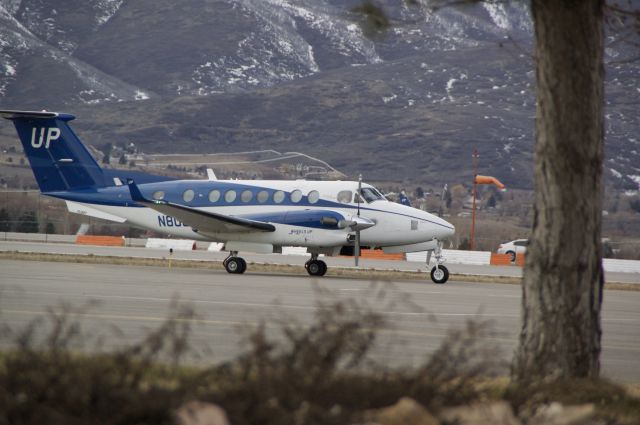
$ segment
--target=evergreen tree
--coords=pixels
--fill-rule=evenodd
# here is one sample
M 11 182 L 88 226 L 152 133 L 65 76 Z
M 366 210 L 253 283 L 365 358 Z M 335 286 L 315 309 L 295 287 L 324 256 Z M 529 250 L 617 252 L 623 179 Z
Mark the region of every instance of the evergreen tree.
M 1 210 L 0 208 L 0 232 L 6 232 L 10 231 L 11 224 L 10 221 L 10 217 L 6 209 L 2 208 Z
M 102 162 L 104 164 L 110 164 L 110 158 L 112 150 L 113 147 L 111 143 L 106 143 L 102 148 L 103 155 Z
M 21 215 L 18 221 L 17 231 L 21 233 L 37 233 L 39 230 L 39 225 L 37 217 L 35 211 L 27 211 Z

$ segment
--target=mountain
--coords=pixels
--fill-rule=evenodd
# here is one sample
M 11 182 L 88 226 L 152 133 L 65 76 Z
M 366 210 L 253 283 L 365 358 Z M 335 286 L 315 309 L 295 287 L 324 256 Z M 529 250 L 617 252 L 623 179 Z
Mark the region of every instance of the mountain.
M 267 149 L 304 152 L 319 157 L 351 176 L 361 173 L 368 179 L 437 183 L 471 181 L 471 153 L 476 147 L 481 155 L 479 172 L 497 176 L 511 187 L 530 187 L 535 105 L 531 21 L 526 3 L 483 3 L 471 6 L 445 8 L 433 14 L 392 0 L 380 2 L 390 15 L 393 27 L 387 34 L 367 38 L 349 11 L 359 0 L 0 0 L 0 103 L 3 107 L 60 109 L 77 114 L 79 133 L 93 144 L 134 142 L 148 152 L 228 152 Z M 625 63 L 630 48 L 613 42 L 607 49 L 607 181 L 615 187 L 636 188 L 640 180 L 638 100 L 640 71 L 638 62 Z

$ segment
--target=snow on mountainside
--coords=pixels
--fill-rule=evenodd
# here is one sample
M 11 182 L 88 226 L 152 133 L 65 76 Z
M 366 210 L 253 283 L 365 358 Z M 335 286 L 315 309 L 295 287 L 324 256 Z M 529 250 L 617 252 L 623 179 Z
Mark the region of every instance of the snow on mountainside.
M 0 97 L 5 105 L 26 105 L 59 104 L 79 102 L 88 104 L 111 100 L 133 100 L 151 97 L 147 93 L 104 73 L 92 66 L 72 56 L 72 52 L 74 43 L 59 26 L 53 16 L 59 15 L 55 9 L 46 9 L 44 3 L 15 0 L 4 0 L 0 5 L 0 91 Z M 37 10 L 46 10 L 48 14 L 40 15 Z M 68 33 L 73 33 L 71 28 Z
M 219 151 L 260 148 L 287 149 L 318 154 L 340 166 L 361 169 L 380 162 L 401 179 L 427 173 L 445 181 L 467 169 L 469 146 L 479 147 L 491 172 L 520 186 L 529 186 L 535 108 L 531 18 L 526 2 L 485 2 L 465 7 L 447 7 L 434 14 L 395 0 L 380 0 L 394 24 L 385 37 L 367 38 L 349 11 L 359 0 L 0 0 L 0 103 L 6 107 L 84 110 L 88 127 L 100 129 L 108 140 L 133 139 L 150 151 L 175 149 L 174 135 L 182 137 L 181 149 Z M 607 177 L 619 187 L 633 187 L 640 178 L 640 118 L 636 111 L 640 84 L 639 63 L 611 63 L 607 68 Z M 103 123 L 105 113 L 111 117 L 126 109 L 122 101 L 149 100 L 126 105 L 127 117 L 115 130 Z M 630 57 L 621 43 L 607 45 L 608 59 Z M 173 108 L 189 110 L 189 114 L 180 115 Z M 403 149 L 389 153 L 389 144 Z M 435 162 L 426 159 L 435 155 L 443 160 Z
M 398 26 L 385 38 L 376 43 L 365 37 L 348 10 L 357 1 L 305 0 L 210 0 L 206 1 L 140 0 L 133 2 L 118 0 L 0 0 L 0 9 L 4 19 L 11 20 L 0 32 L 3 41 L 1 65 L 6 69 L 15 69 L 24 50 L 10 52 L 17 42 L 14 35 L 18 29 L 53 51 L 61 51 L 143 91 L 155 92 L 165 96 L 184 95 L 199 95 L 267 87 L 350 65 L 366 65 L 426 52 L 437 52 L 477 46 L 483 43 L 501 41 L 507 32 L 517 39 L 529 37 L 531 30 L 526 5 L 487 4 L 472 10 L 446 9 L 437 14 L 427 14 L 416 8 L 398 7 L 391 0 L 389 10 L 399 22 L 413 22 Z M 70 92 L 64 101 L 78 101 L 78 91 L 70 80 Z M 118 99 L 115 93 L 106 99 Z

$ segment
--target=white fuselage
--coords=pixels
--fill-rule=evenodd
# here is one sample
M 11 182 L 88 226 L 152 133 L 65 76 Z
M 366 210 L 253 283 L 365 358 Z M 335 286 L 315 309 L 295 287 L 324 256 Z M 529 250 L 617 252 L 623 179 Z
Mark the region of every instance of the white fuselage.
M 299 211 L 328 211 L 340 213 L 347 221 L 358 214 L 358 203 L 354 196 L 358 189 L 358 182 L 346 181 L 296 181 L 184 180 L 139 185 L 140 190 L 148 199 L 163 199 L 203 211 L 229 216 L 268 216 L 272 214 L 288 214 Z M 115 217 L 134 225 L 181 238 L 221 242 L 236 241 L 282 246 L 331 247 L 349 245 L 348 235 L 355 233 L 349 227 L 328 229 L 299 223 L 268 222 L 275 226 L 275 232 L 252 231 L 225 233 L 205 233 L 193 230 L 191 226 L 149 208 L 130 205 L 109 205 L 78 200 L 74 202 L 85 207 L 87 215 L 97 215 L 96 210 L 104 214 L 104 218 Z M 415 246 L 435 239 L 442 240 L 454 234 L 454 227 L 443 219 L 421 210 L 388 201 L 384 198 L 369 201 L 361 200 L 359 211 L 360 216 L 373 221 L 375 225 L 361 231 L 361 245 L 373 247 L 388 247 Z M 284 199 L 277 203 L 274 191 L 283 191 Z M 302 199 L 295 202 L 297 191 L 301 191 Z M 361 188 L 375 190 L 372 186 L 363 184 Z M 236 192 L 233 201 L 228 202 L 232 197 L 228 191 Z M 116 197 L 119 188 L 110 188 Z M 243 199 L 243 192 L 251 192 L 251 200 L 247 194 Z M 257 196 L 260 191 L 264 191 L 262 199 Z M 211 192 L 219 191 L 219 197 Z M 269 196 L 264 199 L 268 190 Z

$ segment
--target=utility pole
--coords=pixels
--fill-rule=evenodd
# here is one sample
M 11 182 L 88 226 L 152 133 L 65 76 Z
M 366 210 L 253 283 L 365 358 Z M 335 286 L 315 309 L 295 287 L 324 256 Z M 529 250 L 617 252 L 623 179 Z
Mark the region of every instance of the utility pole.
M 473 192 L 472 215 L 472 219 L 470 239 L 470 250 L 475 250 L 475 227 L 476 205 L 477 184 L 476 181 L 478 164 L 479 152 L 475 148 L 472 156 L 473 162 Z

